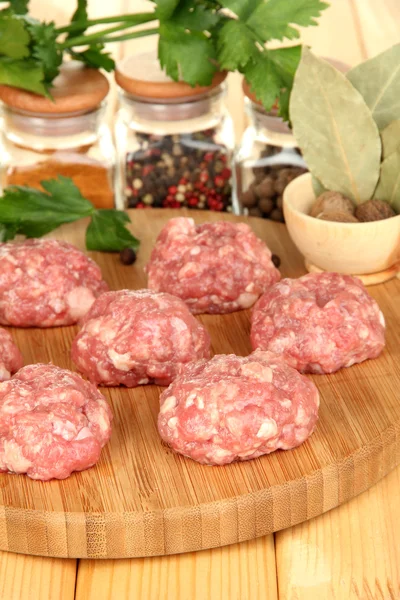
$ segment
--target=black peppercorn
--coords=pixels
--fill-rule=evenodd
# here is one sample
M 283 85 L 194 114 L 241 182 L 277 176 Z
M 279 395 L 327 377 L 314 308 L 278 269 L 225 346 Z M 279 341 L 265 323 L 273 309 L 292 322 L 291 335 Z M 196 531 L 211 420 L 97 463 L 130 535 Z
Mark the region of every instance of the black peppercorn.
M 137 258 L 136 252 L 131 248 L 128 247 L 123 249 L 120 253 L 120 260 L 122 264 L 127 265 L 129 265 L 134 264 Z
M 276 268 L 279 268 L 281 261 L 280 257 L 275 254 L 272 254 L 271 258 L 272 262 Z

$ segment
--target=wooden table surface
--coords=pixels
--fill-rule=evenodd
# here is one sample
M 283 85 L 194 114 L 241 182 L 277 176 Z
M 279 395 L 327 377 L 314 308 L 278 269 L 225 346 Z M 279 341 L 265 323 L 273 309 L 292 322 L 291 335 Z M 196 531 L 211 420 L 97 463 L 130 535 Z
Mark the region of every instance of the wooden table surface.
M 340 507 L 312 520 L 270 536 L 241 544 L 191 554 L 154 558 L 108 561 L 50 559 L 0 552 L 0 600 L 172 600 L 400 600 L 400 466 L 370 490 Z M 322 17 L 320 27 L 307 29 L 303 38 L 318 54 L 335 57 L 354 64 L 400 41 L 400 0 L 331 0 L 331 7 Z M 47 19 L 53 16 L 63 21 L 72 10 L 75 0 L 32 0 L 34 13 Z M 137 11 L 146 0 L 90 0 L 90 11 L 93 16 L 127 12 L 134 6 Z M 234 75 L 230 82 L 230 107 L 239 134 L 243 126 L 239 81 Z

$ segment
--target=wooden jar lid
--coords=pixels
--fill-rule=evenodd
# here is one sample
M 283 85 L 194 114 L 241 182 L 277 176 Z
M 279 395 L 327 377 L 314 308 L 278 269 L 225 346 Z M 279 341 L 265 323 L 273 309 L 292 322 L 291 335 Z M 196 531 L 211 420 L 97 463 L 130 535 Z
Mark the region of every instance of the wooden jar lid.
M 132 95 L 147 101 L 163 102 L 183 101 L 206 93 L 221 84 L 227 76 L 227 72 L 216 72 L 210 86 L 198 86 L 192 87 L 188 84 L 182 81 L 176 82 L 166 75 L 162 70 L 155 52 L 151 52 L 127 57 L 118 64 L 115 73 L 115 79 L 118 85 L 127 92 Z
M 55 79 L 51 94 L 54 100 L 21 89 L 5 85 L 0 85 L 0 100 L 9 107 L 32 113 L 45 114 L 67 114 L 88 111 L 98 106 L 107 95 L 109 90 L 109 83 L 106 77 L 96 69 L 87 68 L 75 60 L 61 65 L 60 75 Z

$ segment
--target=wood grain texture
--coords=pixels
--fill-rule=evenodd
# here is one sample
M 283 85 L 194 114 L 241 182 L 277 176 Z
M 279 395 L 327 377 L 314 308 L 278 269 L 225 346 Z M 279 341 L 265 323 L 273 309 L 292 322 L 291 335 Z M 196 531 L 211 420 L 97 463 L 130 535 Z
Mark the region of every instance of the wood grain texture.
M 396 468 L 393 472 L 365 493 L 336 509 L 311 521 L 278 533 L 275 537 L 278 582 L 280 600 L 396 600 L 400 597 L 400 548 L 398 542 L 400 534 L 399 510 L 400 504 L 400 468 Z
M 259 539 L 207 551 L 164 557 L 110 561 L 80 561 L 76 590 L 76 600 L 173 600 L 276 600 L 277 594 L 275 556 L 273 536 L 268 536 Z
M 76 560 L 67 560 L 27 556 L 10 553 L 0 552 L 0 600 L 73 600 L 75 596 Z
M 255 460 L 214 468 L 203 466 L 176 454 L 161 443 L 156 427 L 160 387 L 144 386 L 134 389 L 115 388 L 102 390 L 112 406 L 115 418 L 113 434 L 97 466 L 63 481 L 37 482 L 23 476 L 2 475 L 0 479 L 0 549 L 47 556 L 97 558 L 121 558 L 179 553 L 221 546 L 259 537 L 314 517 L 340 504 L 367 489 L 397 465 L 400 460 L 400 407 L 397 396 L 400 380 L 400 332 L 398 324 L 400 307 L 400 280 L 370 289 L 381 305 L 388 324 L 387 347 L 380 359 L 345 369 L 334 375 L 313 377 L 321 393 L 320 420 L 315 433 L 305 444 L 290 452 L 279 451 Z M 148 211 L 132 211 L 132 231 L 143 240 L 137 263 L 131 267 L 121 265 L 117 256 L 93 252 L 111 288 L 140 288 L 146 285 L 143 269 L 157 235 L 164 223 L 177 212 L 160 209 Z M 77 327 L 47 329 L 12 330 L 27 362 L 51 361 L 63 367 L 74 368 L 68 352 Z M 249 354 L 249 313 L 244 311 L 222 316 L 205 315 L 200 318 L 211 334 L 214 353 Z M 285 226 L 256 219 L 248 219 L 254 230 L 281 258 L 283 275 L 295 277 L 303 274 L 302 260 L 288 237 Z M 84 223 L 62 228 L 56 235 L 83 247 Z M 222 214 L 191 212 L 197 221 L 221 219 Z M 234 221 L 239 217 L 224 215 L 226 219 Z

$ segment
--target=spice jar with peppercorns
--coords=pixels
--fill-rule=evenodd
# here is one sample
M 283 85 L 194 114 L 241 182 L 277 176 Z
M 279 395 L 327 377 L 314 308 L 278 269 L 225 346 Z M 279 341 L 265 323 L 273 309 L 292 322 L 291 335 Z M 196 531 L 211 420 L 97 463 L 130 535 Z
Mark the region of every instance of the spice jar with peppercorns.
M 224 102 L 225 91 L 224 82 L 226 74 L 217 72 L 210 86 L 204 87 L 192 87 L 185 83 L 172 81 L 161 70 L 155 53 L 148 53 L 133 57 L 128 57 L 119 64 L 116 71 L 116 81 L 120 88 L 120 108 L 115 129 L 119 163 L 119 176 L 125 208 L 192 208 L 219 211 L 232 211 L 231 158 L 234 146 L 234 135 L 233 124 Z
M 244 134 L 240 145 L 236 153 L 234 161 L 235 186 L 234 195 L 242 213 L 274 220 L 280 222 L 284 222 L 282 207 L 282 197 L 284 189 L 293 179 L 306 172 L 307 168 L 288 125 L 278 116 L 276 107 L 267 113 L 257 100 L 245 81 L 243 87 L 245 97 L 246 109 L 250 123 Z
M 115 204 L 115 193 L 114 182 L 116 157 L 111 132 L 104 120 L 105 102 L 109 89 L 108 79 L 97 70 L 86 68 L 80 63 L 72 62 L 63 64 L 51 90 L 52 98 L 45 97 L 6 85 L 0 85 L 0 98 L 2 105 L 2 120 L 0 143 L 0 183 L 2 188 L 11 185 L 24 185 L 41 189 L 41 181 L 61 176 L 70 177 L 80 190 L 83 196 L 99 208 L 113 208 Z

